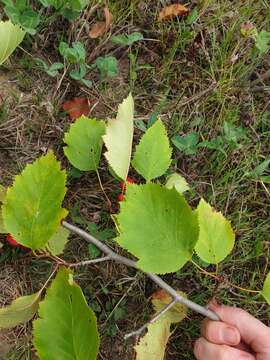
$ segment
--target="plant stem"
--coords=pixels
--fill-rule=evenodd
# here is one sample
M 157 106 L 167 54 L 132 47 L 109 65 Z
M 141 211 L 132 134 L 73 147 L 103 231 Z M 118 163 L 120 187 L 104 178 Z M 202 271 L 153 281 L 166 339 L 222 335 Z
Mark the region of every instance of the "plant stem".
M 142 326 L 138 329 L 125 335 L 124 338 L 126 340 L 131 337 L 134 336 L 138 336 L 151 324 L 152 324 L 157 321 L 172 307 L 177 303 L 177 300 L 173 300 L 168 304 L 160 311 L 147 323 Z
M 90 260 L 82 261 L 78 263 L 76 263 L 68 264 L 69 267 L 76 267 L 89 265 L 98 263 L 110 260 L 112 259 L 108 256 L 104 256 L 106 257 L 103 257 L 95 259 Z
M 170 294 L 175 301 L 180 303 L 212 320 L 216 321 L 220 320 L 219 316 L 214 312 L 190 300 L 179 295 L 176 290 L 175 290 L 161 278 L 155 274 L 145 272 L 146 275 L 160 287 Z M 65 221 L 63 221 L 62 226 L 74 233 L 75 233 L 83 238 L 88 242 L 93 244 L 106 254 L 110 259 L 141 271 L 137 266 L 136 262 L 123 256 L 117 254 L 109 247 L 91 235 L 76 226 L 72 225 Z
M 206 275 L 210 276 L 211 277 L 218 281 L 220 281 L 219 277 L 211 273 L 200 267 L 197 263 L 192 260 L 191 259 L 192 264 L 194 264 L 200 271 Z M 233 284 L 228 281 L 228 284 L 229 286 L 240 290 L 243 291 L 251 293 L 255 293 L 257 294 L 261 292 L 257 290 L 254 290 L 243 288 L 237 285 Z

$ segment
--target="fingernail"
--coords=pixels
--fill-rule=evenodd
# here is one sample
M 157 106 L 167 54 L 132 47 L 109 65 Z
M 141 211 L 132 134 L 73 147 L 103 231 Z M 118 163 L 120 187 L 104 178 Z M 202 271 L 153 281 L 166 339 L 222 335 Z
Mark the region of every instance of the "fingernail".
M 224 340 L 225 344 L 232 345 L 237 345 L 239 340 L 238 337 L 238 335 L 235 329 L 227 327 L 223 333 L 223 342 Z

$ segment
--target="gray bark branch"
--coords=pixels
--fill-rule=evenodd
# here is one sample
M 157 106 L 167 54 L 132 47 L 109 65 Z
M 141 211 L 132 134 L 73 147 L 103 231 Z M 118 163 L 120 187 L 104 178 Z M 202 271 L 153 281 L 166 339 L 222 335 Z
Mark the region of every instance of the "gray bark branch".
M 218 321 L 220 320 L 219 316 L 214 312 L 190 300 L 179 295 L 176 290 L 175 290 L 161 278 L 157 275 L 152 273 L 144 272 L 142 269 L 138 268 L 136 262 L 132 260 L 117 254 L 109 247 L 94 237 L 83 230 L 65 221 L 62 222 L 63 227 L 85 239 L 88 242 L 93 244 L 97 247 L 104 253 L 112 260 L 116 262 L 121 263 L 127 266 L 134 268 L 143 272 L 153 281 L 161 288 L 171 295 L 172 299 L 186 306 L 194 311 L 203 315 L 211 320 Z

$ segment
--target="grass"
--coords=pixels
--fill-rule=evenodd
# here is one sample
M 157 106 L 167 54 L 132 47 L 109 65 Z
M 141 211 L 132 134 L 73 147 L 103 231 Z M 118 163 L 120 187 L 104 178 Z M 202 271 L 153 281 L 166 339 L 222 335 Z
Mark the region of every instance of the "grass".
M 61 111 L 61 103 L 74 96 L 87 96 L 94 106 L 91 115 L 100 118 L 111 117 L 117 105 L 131 88 L 136 100 L 136 118 L 146 121 L 156 111 L 166 123 L 171 137 L 177 134 L 186 135 L 193 131 L 197 132 L 201 141 L 224 135 L 223 127 L 226 122 L 244 130 L 245 136 L 232 145 L 228 140 L 223 146 L 224 154 L 219 151 L 200 147 L 194 155 L 185 155 L 174 148 L 174 169 L 185 176 L 193 190 L 188 196 L 193 206 L 203 197 L 231 220 L 237 236 L 235 250 L 218 268 L 208 267 L 203 270 L 223 275 L 224 280 L 219 282 L 190 264 L 176 273 L 164 277 L 171 285 L 186 292 L 191 299 L 203 305 L 214 296 L 224 303 L 242 307 L 270 325 L 269 308 L 259 295 L 236 289 L 232 285 L 254 290 L 261 289 L 263 281 L 269 269 L 269 197 L 269 186 L 250 174 L 264 159 L 269 158 L 270 129 L 269 92 L 251 92 L 250 81 L 269 68 L 269 54 L 260 55 L 254 51 L 254 42 L 241 36 L 240 27 L 244 22 L 252 21 L 259 29 L 270 30 L 270 7 L 267 1 L 196 1 L 199 17 L 191 26 L 182 19 L 159 24 L 156 19 L 163 2 L 150 2 L 110 0 L 109 6 L 114 18 L 112 34 L 141 31 L 146 40 L 133 44 L 131 48 L 124 48 L 111 44 L 109 34 L 99 40 L 89 40 L 87 32 L 82 30 L 79 40 L 86 44 L 90 64 L 99 56 L 112 55 L 119 60 L 119 76 L 103 82 L 95 71 L 89 75 L 95 86 L 91 90 L 80 86 L 66 77 L 56 93 L 58 79 L 51 79 L 35 67 L 32 57 L 42 57 L 54 62 L 59 58 L 56 49 L 60 39 L 67 37 L 73 39 L 83 23 L 79 20 L 72 28 L 65 22 L 55 21 L 51 27 L 45 27 L 34 47 L 30 38 L 25 41 L 24 51 L 18 50 L 1 71 L 1 84 L 0 139 L 0 182 L 9 185 L 14 175 L 21 171 L 25 164 L 39 156 L 49 148 L 53 148 L 66 166 L 62 150 L 63 132 L 69 127 L 69 120 Z M 125 343 L 122 336 L 147 321 L 152 311 L 147 300 L 156 287 L 148 280 L 121 265 L 109 264 L 101 268 L 96 266 L 81 271 L 77 278 L 98 315 L 102 339 L 101 359 L 132 359 L 132 342 Z M 34 260 L 5 246 L 0 256 L 2 272 L 0 287 L 8 290 L 11 274 L 15 275 L 11 294 L 7 291 L 3 305 L 12 299 L 16 293 L 29 293 L 39 288 L 50 271 L 49 263 Z M 101 229 L 112 227 L 96 177 L 88 174 L 78 179 L 69 178 L 69 194 L 65 204 L 70 210 L 79 204 L 79 216 L 87 221 L 96 221 Z M 190 312 L 188 319 L 179 324 L 170 341 L 166 359 L 193 359 L 192 344 L 198 335 L 201 318 Z M 30 326 L 16 328 L 5 340 L 10 348 L 6 359 L 34 359 L 29 332 Z M 82 241 L 74 237 L 65 253 L 65 258 L 76 262 L 87 256 L 87 247 Z M 104 188 L 111 198 L 115 197 L 118 185 L 100 169 Z M 96 21 L 94 15 L 89 22 Z

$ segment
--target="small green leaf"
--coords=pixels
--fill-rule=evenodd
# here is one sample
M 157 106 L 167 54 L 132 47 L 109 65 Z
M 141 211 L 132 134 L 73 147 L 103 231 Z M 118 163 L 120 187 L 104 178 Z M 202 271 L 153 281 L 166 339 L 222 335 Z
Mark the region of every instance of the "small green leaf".
M 106 133 L 103 137 L 104 142 L 107 148 L 107 152 L 104 154 L 107 160 L 114 173 L 120 178 L 125 181 L 127 177 L 130 165 L 131 154 L 132 150 L 133 135 L 134 129 L 134 103 L 131 93 L 122 103 L 119 107 L 118 110 L 117 118 L 108 120 L 108 123 L 106 129 Z
M 262 289 L 261 294 L 265 299 L 270 306 L 270 274 L 269 272 L 266 278 L 263 286 L 263 291 Z
M 14 300 L 10 305 L 0 309 L 0 329 L 12 328 L 22 323 L 24 323 L 32 319 L 36 312 L 37 312 L 41 294 L 41 291 L 34 294 L 20 297 Z
M 66 216 L 67 211 L 61 207 L 66 191 L 65 182 L 66 184 L 66 173 L 60 169 L 60 164 L 56 159 L 51 150 L 47 155 L 41 157 L 32 164 L 27 165 L 20 175 L 16 176 L 12 187 L 8 188 L 5 201 L 2 207 L 4 223 L 7 232 L 12 234 L 15 240 L 19 243 L 34 250 L 43 248 L 57 230 L 61 221 Z
M 22 41 L 25 35 L 25 31 L 24 31 L 17 25 L 13 25 L 11 21 L 0 21 L 0 39 L 2 39 L 0 42 L 0 65 L 3 64 L 16 48 Z
M 54 255 L 59 255 L 63 253 L 65 247 L 69 237 L 70 233 L 68 230 L 61 226 L 60 226 L 56 233 L 55 233 L 49 241 L 47 246 L 48 246 L 50 252 Z
M 64 138 L 64 142 L 68 145 L 64 147 L 64 152 L 66 156 L 72 165 L 76 168 L 82 171 L 87 171 L 96 170 L 99 164 L 101 154 L 102 146 L 102 137 L 105 132 L 105 127 L 104 122 L 95 119 L 91 119 L 85 116 L 81 116 L 76 122 L 71 125 L 69 131 L 65 134 Z
M 99 346 L 99 339 L 95 314 L 87 304 L 81 289 L 74 281 L 72 274 L 67 268 L 61 268 L 48 290 L 44 300 L 40 303 L 39 310 L 39 318 L 33 322 L 34 345 L 41 360 L 63 359 L 68 360 L 96 360 Z
M 115 239 L 122 247 L 126 249 L 139 259 L 138 266 L 144 271 L 163 274 L 179 270 L 192 256 L 193 249 L 198 238 L 198 228 L 197 215 L 189 206 L 182 195 L 181 195 L 174 189 L 169 190 L 165 187 L 158 184 L 150 183 L 144 185 L 137 185 L 133 184 L 127 185 L 127 189 L 125 200 L 120 203 L 121 210 L 120 214 L 116 216 L 119 230 L 119 237 Z
M 166 188 L 171 189 L 174 187 L 177 191 L 181 194 L 190 189 L 188 184 L 185 179 L 185 178 L 180 175 L 176 173 L 174 173 L 167 177 L 166 185 L 165 183 Z
M 270 32 L 263 30 L 261 31 L 255 35 L 255 45 L 258 50 L 262 53 L 266 53 L 269 49 L 270 45 Z
M 112 56 L 109 56 L 105 57 L 99 57 L 96 59 L 95 64 L 97 67 L 100 73 L 102 79 L 106 78 L 107 77 L 111 78 L 112 77 L 117 76 L 118 72 L 118 62 L 116 58 Z
M 131 46 L 132 44 L 141 40 L 144 38 L 142 34 L 138 32 L 135 32 L 129 35 L 123 35 L 114 36 L 112 37 L 112 41 L 113 43 L 125 46 Z
M 186 23 L 190 25 L 194 24 L 197 20 L 199 17 L 198 11 L 196 6 L 195 8 L 193 8 L 191 12 L 188 16 L 186 20 Z
M 193 132 L 189 134 L 184 136 L 175 135 L 171 140 L 174 145 L 181 151 L 185 154 L 187 155 L 191 155 L 196 154 L 198 145 L 199 137 L 197 133 L 195 132 Z
M 224 216 L 219 212 L 215 212 L 208 203 L 201 199 L 197 209 L 198 214 L 199 228 L 199 238 L 195 248 L 197 255 L 204 261 L 211 264 L 217 264 L 223 260 L 233 249 L 235 239 L 235 235 L 232 229 L 230 222 L 224 218 Z
M 256 167 L 251 174 L 252 176 L 257 178 L 262 176 L 265 172 L 269 172 L 270 170 L 269 166 L 270 164 L 270 158 L 265 160 Z
M 139 144 L 136 148 L 135 154 L 133 159 L 132 164 L 136 171 L 144 177 L 148 181 L 163 175 L 166 171 L 170 165 L 171 161 L 171 150 L 166 130 L 161 120 L 159 119 L 148 129 L 142 137 Z

